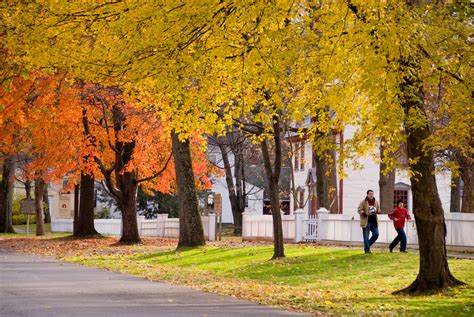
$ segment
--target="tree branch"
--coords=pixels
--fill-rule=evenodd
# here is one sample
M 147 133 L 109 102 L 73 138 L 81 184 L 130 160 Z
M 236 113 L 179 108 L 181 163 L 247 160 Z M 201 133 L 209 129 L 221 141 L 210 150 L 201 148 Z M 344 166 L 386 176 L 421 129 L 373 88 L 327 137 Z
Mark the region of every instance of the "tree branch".
M 137 184 L 143 182 L 151 180 L 161 175 L 166 169 L 173 155 L 173 152 L 171 152 L 163 168 L 159 171 L 153 175 L 150 176 L 145 178 L 135 180 L 135 181 Z

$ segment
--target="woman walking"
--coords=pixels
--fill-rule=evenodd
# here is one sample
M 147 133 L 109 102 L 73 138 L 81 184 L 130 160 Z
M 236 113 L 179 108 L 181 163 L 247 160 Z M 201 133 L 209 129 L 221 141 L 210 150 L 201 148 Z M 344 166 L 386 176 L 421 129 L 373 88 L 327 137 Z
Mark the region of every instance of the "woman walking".
M 402 200 L 397 200 L 397 207 L 391 211 L 390 211 L 388 215 L 391 220 L 393 220 L 394 227 L 397 232 L 397 236 L 391 243 L 389 247 L 391 253 L 393 250 L 397 245 L 400 241 L 400 252 L 406 253 L 407 238 L 404 229 L 405 223 L 405 219 L 411 220 L 410 216 L 405 208 Z

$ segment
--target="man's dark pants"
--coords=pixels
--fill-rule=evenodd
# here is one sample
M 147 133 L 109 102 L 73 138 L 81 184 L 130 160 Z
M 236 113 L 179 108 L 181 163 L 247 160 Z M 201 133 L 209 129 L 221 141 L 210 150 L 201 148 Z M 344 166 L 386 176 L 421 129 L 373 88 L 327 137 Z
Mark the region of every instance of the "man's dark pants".
M 364 245 L 364 249 L 365 253 L 370 251 L 370 246 L 378 239 L 379 233 L 377 225 L 374 223 L 368 223 L 367 227 L 363 228 L 362 229 L 363 233 Z M 371 232 L 371 236 L 369 240 L 369 232 Z

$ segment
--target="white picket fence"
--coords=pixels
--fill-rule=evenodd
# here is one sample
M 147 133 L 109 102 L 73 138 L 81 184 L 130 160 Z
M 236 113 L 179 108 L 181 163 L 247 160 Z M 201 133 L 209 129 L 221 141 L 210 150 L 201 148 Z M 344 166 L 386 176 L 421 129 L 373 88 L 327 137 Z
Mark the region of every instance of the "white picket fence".
M 296 210 L 294 215 L 289 215 L 283 216 L 283 237 L 285 241 L 297 242 L 308 241 L 363 242 L 362 232 L 358 215 L 330 214 L 323 210 L 319 210 L 317 218 L 309 218 L 303 210 Z M 446 244 L 449 246 L 470 247 L 474 247 L 474 214 L 458 214 L 450 213 L 445 215 L 445 220 L 447 229 Z M 242 231 L 244 240 L 258 240 L 273 241 L 272 215 L 256 215 L 244 213 L 243 218 L 243 226 Z M 387 215 L 379 215 L 379 238 L 376 242 L 389 243 L 395 238 L 396 232 L 393 226 L 393 222 L 389 219 Z M 414 245 L 418 244 L 418 240 L 415 222 L 406 222 L 406 231 L 408 243 Z
M 251 215 L 247 213 L 243 213 L 243 217 L 242 238 L 249 240 L 265 240 L 269 241 L 273 239 L 273 224 L 272 215 Z M 292 215 L 282 215 L 282 220 L 283 232 L 284 240 L 290 241 L 294 241 L 296 239 L 295 224 L 295 217 Z
M 146 219 L 143 217 L 137 217 L 137 222 L 140 236 L 175 238 L 179 237 L 179 218 L 168 218 L 168 214 L 159 214 L 157 219 Z M 122 219 L 95 219 L 94 222 L 95 228 L 100 234 L 120 236 L 122 231 Z M 212 214 L 207 216 L 201 216 L 205 238 L 209 241 L 215 241 L 216 237 L 216 216 Z M 51 224 L 51 232 L 73 232 L 73 219 L 52 219 Z
M 320 218 L 319 218 L 315 215 L 309 215 L 303 219 L 303 240 L 306 241 L 317 241 L 319 236 L 318 233 L 320 225 Z

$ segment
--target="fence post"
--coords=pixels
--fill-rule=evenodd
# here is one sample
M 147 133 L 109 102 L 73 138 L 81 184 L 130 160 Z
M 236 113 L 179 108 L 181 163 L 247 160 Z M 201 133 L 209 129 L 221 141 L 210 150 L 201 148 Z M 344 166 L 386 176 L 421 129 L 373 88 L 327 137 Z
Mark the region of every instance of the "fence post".
M 142 221 L 146 218 L 143 216 L 137 216 L 137 224 L 140 237 L 141 235 L 142 237 Z
M 242 213 L 242 241 L 244 241 L 246 236 L 248 236 L 248 232 L 246 231 L 251 230 L 251 226 L 248 222 L 247 216 L 249 213 L 250 212 L 246 211 Z M 248 229 L 249 227 L 250 229 Z
M 216 239 L 216 214 L 212 213 L 211 213 L 207 216 L 208 222 L 208 240 L 211 241 L 215 241 Z
M 168 218 L 168 214 L 158 214 L 157 217 L 157 233 L 158 237 L 162 237 L 163 238 L 165 234 L 165 227 L 166 219 Z
M 294 211 L 295 219 L 295 243 L 302 242 L 304 239 L 304 210 L 302 209 L 298 209 Z
M 329 209 L 328 211 L 325 207 L 321 207 L 321 208 L 317 210 L 317 231 L 316 235 L 317 237 L 316 241 L 319 243 L 321 243 L 322 239 L 325 238 L 326 238 L 326 233 L 324 229 L 323 228 L 323 223 L 329 213 Z

